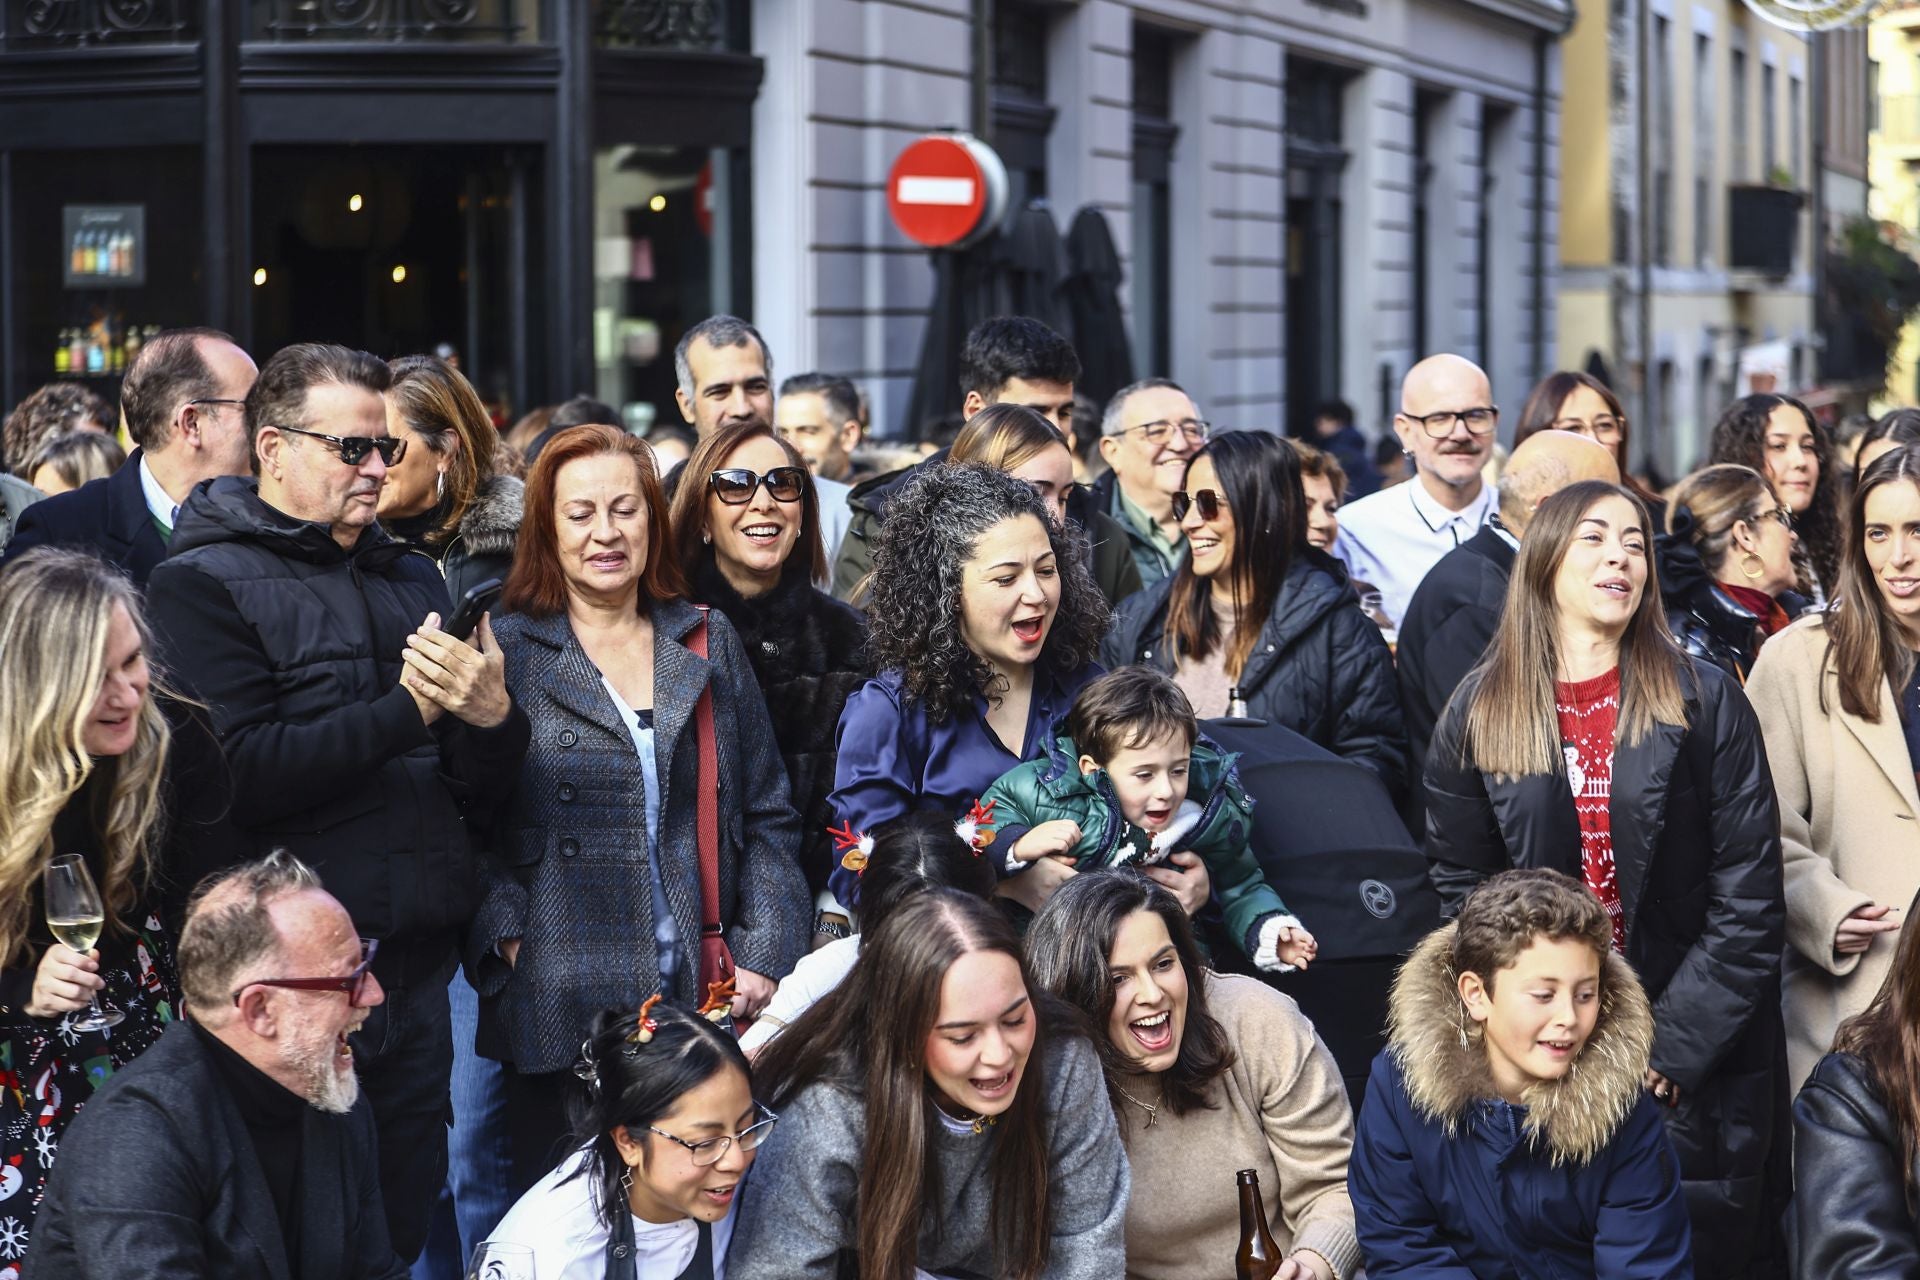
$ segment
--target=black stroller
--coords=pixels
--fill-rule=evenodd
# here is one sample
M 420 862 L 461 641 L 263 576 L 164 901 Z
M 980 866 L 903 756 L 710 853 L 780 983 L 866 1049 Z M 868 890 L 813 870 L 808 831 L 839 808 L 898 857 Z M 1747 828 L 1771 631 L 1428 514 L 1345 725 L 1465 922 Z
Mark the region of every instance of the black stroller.
M 1319 956 L 1307 970 L 1270 979 L 1297 1001 L 1337 1060 L 1356 1111 L 1362 1101 L 1372 1059 L 1383 1045 L 1387 995 L 1397 967 L 1414 945 L 1440 922 L 1439 900 L 1428 880 L 1426 861 L 1417 842 L 1410 837 L 1385 787 L 1369 769 L 1336 756 L 1289 729 L 1262 721 L 1225 719 L 1205 722 L 1202 730 L 1225 750 L 1240 752 L 1239 773 L 1255 805 L 1251 844 L 1266 877 L 1317 940 Z M 1216 961 L 1235 954 L 1231 948 L 1215 948 Z

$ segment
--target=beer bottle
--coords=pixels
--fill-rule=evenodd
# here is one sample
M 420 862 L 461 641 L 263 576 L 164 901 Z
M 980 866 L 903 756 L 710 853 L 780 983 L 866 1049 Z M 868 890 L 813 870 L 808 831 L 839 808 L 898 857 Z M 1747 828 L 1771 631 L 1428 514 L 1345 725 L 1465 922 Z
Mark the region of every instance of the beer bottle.
M 1244 720 L 1249 718 L 1248 706 L 1241 688 L 1237 685 L 1230 687 L 1229 691 L 1226 718 Z
M 1269 1280 L 1278 1270 L 1284 1258 L 1271 1234 L 1261 1197 L 1257 1170 L 1247 1169 L 1237 1172 L 1240 1220 L 1240 1239 L 1235 1258 L 1235 1280 Z

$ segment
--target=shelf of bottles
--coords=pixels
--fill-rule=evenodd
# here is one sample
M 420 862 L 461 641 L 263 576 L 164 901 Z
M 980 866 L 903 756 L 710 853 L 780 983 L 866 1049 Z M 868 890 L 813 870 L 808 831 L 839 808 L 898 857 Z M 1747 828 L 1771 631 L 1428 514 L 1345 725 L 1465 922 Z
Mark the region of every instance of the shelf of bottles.
M 96 308 L 89 322 L 60 329 L 51 362 L 51 371 L 57 379 L 118 378 L 146 341 L 158 335 L 161 326 L 126 323 L 120 312 Z
M 137 239 L 131 231 L 97 231 L 81 230 L 74 233 L 69 246 L 70 276 L 77 280 L 83 279 L 107 284 L 138 281 L 142 274 L 137 258 Z

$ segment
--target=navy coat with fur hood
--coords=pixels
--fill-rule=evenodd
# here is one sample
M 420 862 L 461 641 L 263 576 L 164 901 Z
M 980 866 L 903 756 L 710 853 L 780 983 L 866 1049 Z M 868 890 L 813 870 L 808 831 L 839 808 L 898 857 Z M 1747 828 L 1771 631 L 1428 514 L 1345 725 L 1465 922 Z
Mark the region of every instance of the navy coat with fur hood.
M 1407 745 L 1392 655 L 1378 629 L 1362 611 L 1342 565 L 1315 549 L 1297 552 L 1238 681 L 1252 717 L 1281 724 L 1334 753 L 1374 769 L 1397 800 L 1406 785 Z M 1175 658 L 1165 637 L 1168 601 L 1178 571 L 1122 603 L 1102 647 L 1099 660 L 1110 669 L 1138 661 L 1172 673 Z
M 1790 1191 L 1787 1089 L 1780 983 L 1785 924 L 1778 806 L 1755 712 L 1731 677 L 1695 659 L 1682 672 L 1688 726 L 1657 725 L 1640 744 L 1617 746 L 1611 773 L 1610 830 L 1626 932 L 1625 953 L 1652 1000 L 1656 1032 L 1651 1066 L 1681 1088 L 1680 1102 L 1665 1115 L 1686 1182 L 1701 1275 L 1741 1280 L 1779 1275 L 1785 1265 L 1779 1227 Z M 1471 676 L 1443 713 L 1427 759 L 1427 852 L 1431 878 L 1450 914 L 1478 882 L 1510 867 L 1543 867 L 1581 878 L 1581 840 L 1566 770 L 1515 777 L 1487 776 L 1462 760 L 1462 729 L 1476 683 Z
M 1493 1085 L 1482 1041 L 1465 1037 L 1450 955 L 1455 925 L 1447 925 L 1421 942 L 1395 981 L 1389 1008 L 1389 1042 L 1373 1066 L 1349 1167 L 1349 1185 L 1368 1276 L 1374 1280 L 1403 1276 L 1432 1280 L 1677 1280 L 1692 1277 L 1690 1231 L 1678 1166 L 1656 1103 L 1642 1087 L 1653 1039 L 1653 1018 L 1645 995 L 1624 959 L 1611 952 L 1604 961 L 1602 1006 L 1593 1032 L 1567 1076 L 1532 1087 L 1523 1106 L 1504 1102 Z

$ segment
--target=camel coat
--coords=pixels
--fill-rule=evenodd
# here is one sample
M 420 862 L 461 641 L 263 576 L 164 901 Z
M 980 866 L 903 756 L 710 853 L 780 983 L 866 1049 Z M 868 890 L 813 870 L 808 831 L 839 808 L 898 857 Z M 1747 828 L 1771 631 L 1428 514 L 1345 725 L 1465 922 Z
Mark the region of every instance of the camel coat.
M 1783 967 L 1783 1000 L 1792 1087 L 1796 1093 L 1831 1045 L 1840 1021 L 1866 1008 L 1887 973 L 1900 935 L 1891 931 L 1875 937 L 1868 952 L 1840 957 L 1832 946 L 1838 925 L 1852 910 L 1875 903 L 1899 907 L 1901 920 L 1920 887 L 1920 796 L 1891 685 L 1883 681 L 1878 722 L 1869 723 L 1840 709 L 1837 679 L 1825 659 L 1827 634 L 1823 615 L 1808 615 L 1766 642 L 1745 687 L 1758 715 L 1777 792 L 1781 820 L 1788 946 Z

